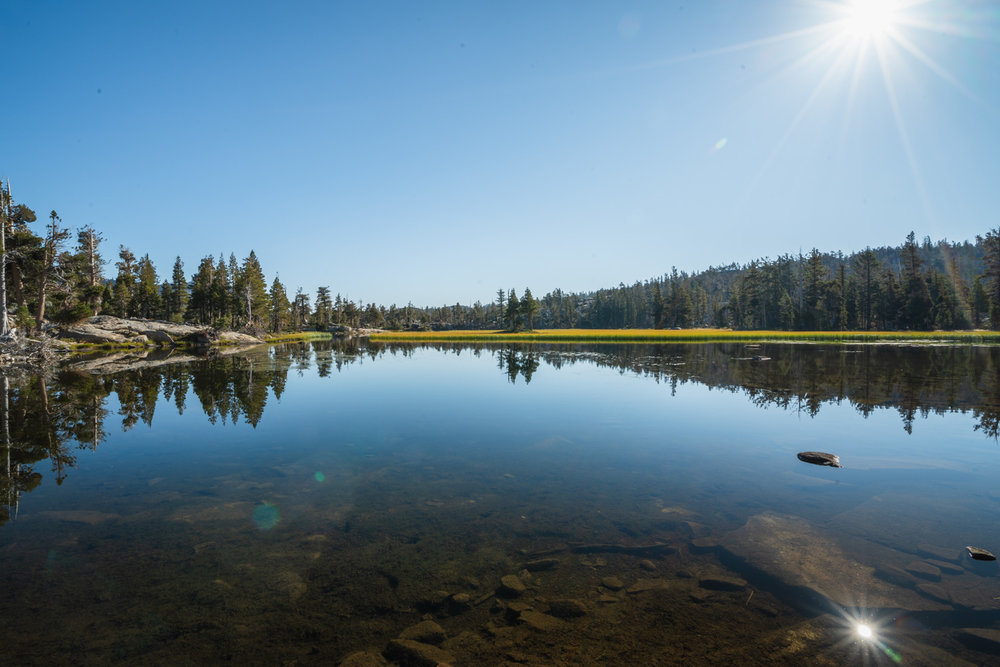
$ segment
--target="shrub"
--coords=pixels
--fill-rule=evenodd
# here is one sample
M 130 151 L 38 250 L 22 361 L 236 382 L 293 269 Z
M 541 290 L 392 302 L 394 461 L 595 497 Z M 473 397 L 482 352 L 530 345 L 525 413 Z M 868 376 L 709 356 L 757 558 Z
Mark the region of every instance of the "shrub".
M 56 312 L 52 317 L 52 321 L 61 324 L 75 324 L 93 316 L 93 312 L 89 305 L 81 302 L 69 307 Z

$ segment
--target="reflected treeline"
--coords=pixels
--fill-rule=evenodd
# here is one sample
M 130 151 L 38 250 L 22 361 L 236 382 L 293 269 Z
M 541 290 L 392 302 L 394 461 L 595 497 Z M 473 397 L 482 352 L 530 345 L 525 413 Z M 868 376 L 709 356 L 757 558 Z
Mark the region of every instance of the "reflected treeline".
M 487 344 L 474 347 L 461 343 L 430 343 L 413 344 L 369 343 L 354 354 L 375 357 L 381 354 L 412 354 L 415 349 L 427 348 L 454 353 L 492 354 L 509 381 L 514 382 L 519 376 L 529 383 L 542 362 L 556 370 L 568 364 L 585 363 L 638 374 L 672 386 L 689 382 L 746 394 L 755 405 L 791 409 L 815 415 L 824 403 L 849 403 L 865 416 L 879 408 L 898 410 L 907 433 L 912 432 L 914 418 L 934 413 L 971 412 L 977 421 L 974 428 L 995 439 L 1000 433 L 1000 347 L 982 346 L 762 344 L 726 343 L 700 344 L 627 344 L 594 346 L 580 343 L 558 344 Z
M 333 367 L 340 368 L 342 362 L 334 359 L 334 349 L 314 350 L 308 345 L 285 345 L 250 354 L 212 357 L 191 363 L 157 364 L 101 375 L 65 369 L 53 375 L 1 376 L 0 432 L 0 526 L 16 515 L 20 495 L 37 487 L 47 469 L 60 485 L 80 449 L 94 449 L 106 439 L 106 429 L 120 418 L 121 430 L 128 431 L 140 422 L 150 426 L 162 398 L 182 415 L 194 398 L 212 424 L 246 423 L 256 427 L 262 418 L 269 397 L 281 398 L 290 368 L 301 373 L 315 365 L 321 375 L 328 375 Z
M 1000 435 L 1000 347 L 972 346 L 933 346 L 770 344 L 633 345 L 537 344 L 383 343 L 332 340 L 283 345 L 188 363 L 149 363 L 103 376 L 69 369 L 50 376 L 1 376 L 0 427 L 0 525 L 16 514 L 20 495 L 38 486 L 45 472 L 61 484 L 81 449 L 95 449 L 118 420 L 125 431 L 141 422 L 151 426 L 156 410 L 170 404 L 182 415 L 194 400 L 212 424 L 260 423 L 269 399 L 281 398 L 290 372 L 328 377 L 348 366 L 363 364 L 386 355 L 408 357 L 425 348 L 456 355 L 491 356 L 508 383 L 529 382 L 543 364 L 555 370 L 571 364 L 585 363 L 651 378 L 675 391 L 678 384 L 693 382 L 744 394 L 757 406 L 792 409 L 815 415 L 825 403 L 848 403 L 866 416 L 878 408 L 898 410 L 908 434 L 917 416 L 948 412 L 971 412 L 976 420 L 975 429 L 994 439 Z

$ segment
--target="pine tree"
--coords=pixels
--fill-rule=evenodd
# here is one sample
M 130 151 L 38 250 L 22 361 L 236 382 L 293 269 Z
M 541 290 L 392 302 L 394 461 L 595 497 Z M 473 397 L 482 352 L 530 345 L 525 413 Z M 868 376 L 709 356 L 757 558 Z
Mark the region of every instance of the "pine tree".
M 291 316 L 290 305 L 285 288 L 277 276 L 274 277 L 270 291 L 271 310 L 269 326 L 271 332 L 280 333 L 287 328 L 291 320 Z
M 160 310 L 159 280 L 154 266 L 147 253 L 139 262 L 136 288 L 133 296 L 134 302 L 132 312 L 143 318 L 147 319 L 154 316 Z
M 240 273 L 240 296 L 245 306 L 244 314 L 246 319 L 246 324 L 250 326 L 262 326 L 266 323 L 271 306 L 266 283 L 261 267 L 253 250 L 251 250 L 249 256 L 245 258 Z
M 313 321 L 314 327 L 319 330 L 328 330 L 331 324 L 333 315 L 333 302 L 330 295 L 330 289 L 326 286 L 322 286 L 317 289 L 317 293 Z
M 38 303 L 36 315 L 36 324 L 40 329 L 45 317 L 46 303 L 48 292 L 52 285 L 53 275 L 56 269 L 56 262 L 62 244 L 69 235 L 69 230 L 59 227 L 57 223 L 62 221 L 54 209 L 50 214 L 50 223 L 42 247 L 41 263 L 38 280 Z
M 202 324 L 210 323 L 212 319 L 213 293 L 215 266 L 214 257 L 210 255 L 200 261 L 198 268 L 191 281 L 191 292 L 187 307 L 184 313 L 184 319 Z
M 927 283 L 920 269 L 923 262 L 919 255 L 919 248 L 915 242 L 915 234 L 911 230 L 903 247 L 901 256 L 903 263 L 902 279 L 903 295 L 903 301 L 901 315 L 901 322 L 903 327 L 909 329 L 926 330 L 932 326 L 932 304 Z
M 136 278 L 136 263 L 134 254 L 125 245 L 120 245 L 119 252 L 119 261 L 115 263 L 118 272 L 114 285 L 114 304 L 115 314 L 120 317 L 130 317 Z
M 172 270 L 170 296 L 168 303 L 167 314 L 168 319 L 182 321 L 189 300 L 188 285 L 184 272 L 181 257 L 177 256 Z
M 534 299 L 529 288 L 526 288 L 520 303 L 519 311 L 521 315 L 527 322 L 527 330 L 533 330 L 533 321 L 535 316 L 539 312 L 540 308 L 538 301 Z
M 510 331 L 515 332 L 519 329 L 521 316 L 520 305 L 518 298 L 514 289 L 511 289 L 508 294 L 507 305 L 505 312 L 505 320 L 510 323 Z

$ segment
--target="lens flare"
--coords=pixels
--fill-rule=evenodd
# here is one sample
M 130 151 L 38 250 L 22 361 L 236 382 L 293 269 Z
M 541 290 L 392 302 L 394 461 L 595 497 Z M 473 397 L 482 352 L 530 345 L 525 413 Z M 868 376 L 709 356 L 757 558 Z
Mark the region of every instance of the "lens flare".
M 324 473 L 320 471 L 316 471 L 314 475 L 315 480 L 318 482 L 323 482 L 325 481 L 325 477 Z
M 270 503 L 265 501 L 254 509 L 252 516 L 254 522 L 260 530 L 267 531 L 275 527 L 280 522 L 280 513 L 278 507 Z

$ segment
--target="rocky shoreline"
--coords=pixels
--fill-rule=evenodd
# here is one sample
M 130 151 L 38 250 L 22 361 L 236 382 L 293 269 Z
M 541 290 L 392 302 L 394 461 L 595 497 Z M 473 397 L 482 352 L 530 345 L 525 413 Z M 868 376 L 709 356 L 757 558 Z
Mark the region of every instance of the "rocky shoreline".
M 179 350 L 202 350 L 218 347 L 240 348 L 265 342 L 259 337 L 244 332 L 218 330 L 210 327 L 180 324 L 155 320 L 127 319 L 108 316 L 95 316 L 74 325 L 45 324 L 41 332 L 32 337 L 19 335 L 16 331 L 0 340 L 0 366 L 4 371 L 15 370 L 38 372 L 59 363 L 64 355 L 77 350 L 83 344 L 117 350 L 112 356 L 119 364 L 127 361 L 140 361 L 154 352 L 157 357 L 171 357 L 171 363 L 182 358 L 172 352 Z M 129 353 L 120 352 L 124 347 Z

